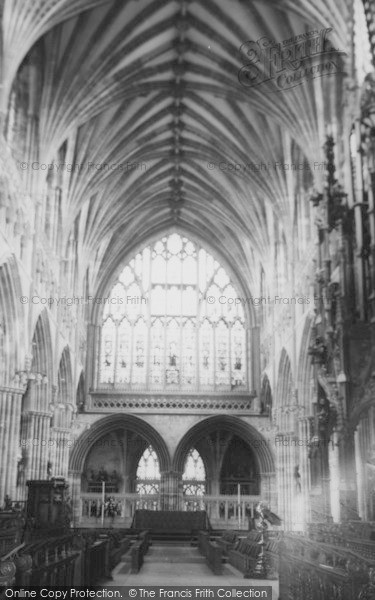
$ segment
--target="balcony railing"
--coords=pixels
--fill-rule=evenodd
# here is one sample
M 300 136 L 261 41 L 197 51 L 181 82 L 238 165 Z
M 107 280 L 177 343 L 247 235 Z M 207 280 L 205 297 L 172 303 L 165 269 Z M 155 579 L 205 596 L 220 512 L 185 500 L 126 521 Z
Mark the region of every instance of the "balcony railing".
M 221 411 L 227 411 L 243 413 L 259 414 L 260 410 L 253 392 L 242 392 L 214 394 L 210 393 L 189 393 L 177 394 L 159 393 L 121 392 L 112 388 L 105 390 L 99 389 L 92 391 L 88 398 L 85 408 L 85 412 L 131 411 L 138 412 L 147 411 L 180 412 L 203 411 L 207 413 Z
M 131 523 L 136 510 L 140 509 L 153 510 L 161 510 L 162 508 L 159 494 L 150 495 L 133 493 L 123 494 L 111 494 L 109 498 L 105 500 L 103 509 L 102 495 L 95 493 L 83 493 L 80 498 L 79 525 L 99 527 L 101 522 L 106 526 L 111 525 L 119 527 L 128 527 Z M 215 527 L 235 529 L 248 529 L 248 519 L 254 516 L 254 508 L 260 500 L 260 496 L 241 496 L 240 503 L 235 495 L 219 495 L 215 496 L 207 495 L 202 496 L 184 495 L 181 501 L 181 510 L 191 511 L 206 510 L 211 523 Z

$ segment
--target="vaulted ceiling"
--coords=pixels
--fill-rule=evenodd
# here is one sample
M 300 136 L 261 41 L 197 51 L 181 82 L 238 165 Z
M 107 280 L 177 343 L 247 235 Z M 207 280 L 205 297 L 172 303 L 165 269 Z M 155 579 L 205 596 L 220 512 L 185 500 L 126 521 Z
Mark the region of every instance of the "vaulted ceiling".
M 330 41 L 338 48 L 348 52 L 347 66 L 350 70 L 350 0 L 4 0 L 3 13 L 2 112 L 6 112 L 12 85 L 27 54 L 37 43 L 42 57 L 39 70 L 40 102 L 34 109 L 38 117 L 38 160 L 42 163 L 57 162 L 58 151 L 67 141 L 65 162 L 83 165 L 63 172 L 64 230 L 68 233 L 81 213 L 81 243 L 92 257 L 94 251 L 100 253 L 100 272 L 111 270 L 124 254 L 154 233 L 174 226 L 205 238 L 216 248 L 225 248 L 240 271 L 250 275 L 256 260 L 267 265 L 270 247 L 270 229 L 278 222 L 287 238 L 292 236 L 296 176 L 272 165 L 277 161 L 289 163 L 293 160 L 324 161 L 322 149 L 327 124 L 340 117 L 345 78 L 339 75 L 318 78 L 285 92 L 267 93 L 264 87 L 245 87 L 239 83 L 238 73 L 243 63 L 240 48 L 244 42 L 266 36 L 279 42 L 308 31 L 331 27 Z M 43 185 L 47 173 L 38 170 L 30 184 L 36 190 Z M 250 163 L 272 164 L 268 169 L 243 168 Z M 311 177 L 322 178 L 318 171 Z

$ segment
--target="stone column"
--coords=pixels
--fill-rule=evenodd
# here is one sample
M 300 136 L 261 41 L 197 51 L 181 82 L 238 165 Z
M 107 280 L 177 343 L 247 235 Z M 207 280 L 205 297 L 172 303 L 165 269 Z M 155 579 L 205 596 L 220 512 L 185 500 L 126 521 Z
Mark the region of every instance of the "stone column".
M 292 471 L 293 467 L 291 457 L 291 444 L 292 436 L 287 434 L 281 434 L 277 434 L 275 439 L 277 456 L 277 486 L 280 516 L 283 520 L 284 527 L 288 530 L 291 529 L 292 521 L 292 508 L 291 504 L 292 500 L 292 488 L 293 484 Z
M 340 484 L 339 467 L 339 450 L 337 446 L 338 436 L 337 432 L 335 430 L 332 434 L 328 449 L 328 455 L 330 478 L 330 501 L 332 518 L 335 523 L 340 523 L 340 499 L 339 488 Z
M 363 457 L 361 449 L 361 442 L 360 437 L 361 423 L 355 431 L 355 460 L 356 464 L 357 484 L 358 510 L 359 515 L 362 520 L 367 520 L 366 492 L 366 479 L 365 466 Z
M 70 430 L 66 428 L 58 427 L 51 428 L 51 445 L 49 457 L 52 464 L 52 472 L 55 477 L 57 475 L 67 477 L 68 472 L 69 452 L 69 444 Z
M 339 454 L 340 476 L 340 507 L 341 511 L 340 518 L 341 521 L 354 520 L 358 519 L 357 499 L 356 478 L 355 452 L 354 445 L 354 437 L 351 433 L 351 435 L 342 440 L 338 448 Z
M 260 496 L 261 500 L 265 502 L 270 508 L 273 512 L 278 513 L 279 509 L 278 503 L 277 482 L 276 477 L 276 473 L 270 473 L 260 473 Z
M 310 462 L 308 456 L 308 444 L 310 441 L 311 436 L 310 427 L 311 417 L 301 417 L 298 421 L 299 438 L 301 442 L 299 457 L 299 470 L 301 477 L 301 490 L 303 502 L 303 519 L 304 523 L 309 523 L 311 514 L 310 491 L 311 489 L 310 472 Z
M 74 527 L 78 525 L 80 521 L 81 517 L 81 471 L 76 471 L 70 470 L 68 474 L 69 486 L 69 493 L 71 500 L 72 509 L 73 517 L 73 525 Z
M 12 500 L 16 500 L 17 467 L 18 461 L 21 456 L 20 435 L 22 397 L 24 390 L 22 389 L 0 388 L 0 432 L 1 430 L 0 443 L 0 504 L 2 504 L 5 495 L 8 494 Z
M 22 431 L 21 435 L 25 445 L 26 457 L 26 465 L 24 477 L 20 484 L 24 484 L 26 480 L 47 479 L 47 472 L 48 454 L 51 443 L 50 434 L 50 423 L 51 417 L 50 413 L 34 411 L 29 411 L 23 414 L 22 423 Z
M 161 487 L 160 491 L 161 503 L 161 509 L 173 511 L 174 510 L 182 510 L 182 473 L 171 471 L 161 472 Z
M 251 368 L 251 374 L 250 389 L 256 391 L 258 398 L 260 397 L 261 387 L 261 375 L 260 352 L 260 327 L 253 327 L 250 332 L 251 336 L 251 352 L 250 356 L 252 357 Z
M 31 430 L 33 431 L 33 440 L 31 446 L 30 469 L 28 479 L 47 479 L 48 447 L 50 441 L 50 434 L 49 427 L 51 417 L 49 413 L 39 412 L 33 412 L 35 411 L 29 413 Z
M 98 343 L 100 332 L 100 327 L 92 324 L 88 324 L 87 329 L 87 346 L 86 365 L 86 369 L 85 382 L 94 381 L 96 386 L 98 375 Z M 87 393 L 87 390 L 85 390 L 85 398 Z

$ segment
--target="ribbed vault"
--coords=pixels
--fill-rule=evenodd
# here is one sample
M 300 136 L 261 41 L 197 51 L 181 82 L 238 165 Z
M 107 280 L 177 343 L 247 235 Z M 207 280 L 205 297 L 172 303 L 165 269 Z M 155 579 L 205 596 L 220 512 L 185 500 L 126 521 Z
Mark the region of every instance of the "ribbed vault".
M 238 418 L 224 415 L 219 415 L 202 420 L 187 432 L 180 442 L 175 452 L 173 463 L 174 470 L 182 473 L 188 452 L 198 443 L 201 438 L 205 438 L 214 432 L 224 430 L 237 435 L 250 445 L 259 464 L 259 469 L 261 473 L 274 473 L 275 469 L 274 458 L 266 439 L 251 425 Z
M 25 67 L 32 69 L 38 84 L 28 109 L 37 116 L 37 158 L 40 163 L 60 162 L 81 166 L 63 171 L 63 226 L 65 244 L 75 226 L 79 233 L 82 260 L 97 262 L 92 285 L 99 284 L 104 274 L 113 269 L 127 245 L 140 243 L 156 230 L 163 230 L 174 224 L 226 248 L 252 287 L 254 264 L 268 260 L 270 239 L 270 214 L 284 229 L 286 238 L 292 235 L 292 216 L 296 179 L 281 169 L 235 171 L 219 166 L 299 161 L 321 161 L 325 127 L 333 114 L 340 120 L 343 76 L 319 77 L 286 93 L 266 94 L 262 88 L 245 88 L 237 81 L 242 62 L 240 47 L 244 42 L 267 36 L 279 42 L 305 32 L 335 25 L 330 39 L 339 50 L 347 47 L 349 3 L 338 0 L 257 0 L 222 2 L 218 0 L 159 0 L 134 2 L 121 0 L 39 0 L 34 2 L 4 0 L 2 111 L 6 112 L 16 79 Z M 28 180 L 34 194 L 41 194 L 47 173 L 36 169 Z M 310 174 L 312 184 L 322 173 Z
M 102 437 L 111 432 L 122 427 L 131 431 L 137 434 L 146 440 L 147 444 L 152 446 L 158 456 L 161 471 L 168 471 L 170 467 L 170 459 L 168 450 L 164 440 L 156 430 L 146 422 L 139 418 L 132 415 L 127 415 L 118 414 L 105 417 L 96 422 L 77 439 L 71 450 L 69 461 L 69 469 L 73 471 L 83 471 L 85 459 L 90 450 Z

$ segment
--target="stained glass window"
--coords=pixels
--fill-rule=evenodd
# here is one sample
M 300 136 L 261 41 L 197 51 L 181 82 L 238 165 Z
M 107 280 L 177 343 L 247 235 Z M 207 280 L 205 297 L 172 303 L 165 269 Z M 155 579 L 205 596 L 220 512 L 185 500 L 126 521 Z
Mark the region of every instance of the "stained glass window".
M 136 492 L 140 494 L 155 494 L 159 493 L 160 485 L 160 471 L 158 458 L 152 446 L 149 446 L 144 452 L 138 464 L 136 476 Z
M 116 341 L 116 326 L 112 318 L 108 317 L 103 324 L 102 333 L 101 362 L 101 378 L 104 383 L 114 383 L 114 361 Z
M 184 237 L 177 234 L 171 234 L 143 249 L 120 271 L 104 304 L 100 341 L 98 379 L 98 385 L 104 387 L 110 385 L 124 390 L 175 391 L 244 391 L 248 389 L 246 349 L 247 345 L 243 305 L 225 269 L 203 248 Z
M 183 493 L 187 496 L 201 496 L 205 494 L 206 488 L 205 479 L 206 481 L 206 475 L 203 461 L 197 450 L 193 448 L 189 453 L 186 460 L 182 480 L 183 478 Z

